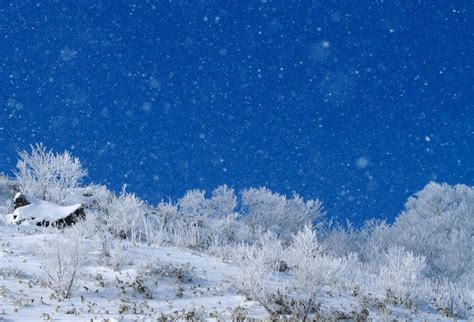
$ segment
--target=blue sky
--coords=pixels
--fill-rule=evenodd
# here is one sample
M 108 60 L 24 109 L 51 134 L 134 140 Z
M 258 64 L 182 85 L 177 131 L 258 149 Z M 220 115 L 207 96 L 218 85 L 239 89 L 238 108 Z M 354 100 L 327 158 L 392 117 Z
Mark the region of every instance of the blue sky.
M 28 148 L 29 144 L 41 142 L 58 151 L 71 150 L 89 170 L 89 180 L 118 189 L 122 183 L 153 204 L 164 198 L 177 198 L 190 188 L 212 189 L 224 182 L 237 190 L 252 186 L 266 186 L 278 192 L 290 194 L 294 191 L 305 197 L 322 199 L 330 216 L 358 223 L 370 217 L 393 219 L 401 210 L 407 197 L 431 181 L 474 184 L 474 167 L 472 66 L 473 40 L 473 6 L 471 1 L 440 2 L 410 1 L 231 1 L 13 1 L 0 7 L 0 171 L 11 173 L 16 161 L 16 151 Z

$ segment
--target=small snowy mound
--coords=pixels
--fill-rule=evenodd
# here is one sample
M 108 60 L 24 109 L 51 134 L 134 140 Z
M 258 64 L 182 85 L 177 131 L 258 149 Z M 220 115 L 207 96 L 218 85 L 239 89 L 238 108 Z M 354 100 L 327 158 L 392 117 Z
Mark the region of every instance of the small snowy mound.
M 74 223 L 83 216 L 82 204 L 76 204 L 69 206 L 62 206 L 29 196 L 25 196 L 29 203 L 29 204 L 16 209 L 9 217 L 11 223 L 44 226 L 64 224 L 68 225 Z M 15 197 L 16 199 L 23 195 L 18 193 Z

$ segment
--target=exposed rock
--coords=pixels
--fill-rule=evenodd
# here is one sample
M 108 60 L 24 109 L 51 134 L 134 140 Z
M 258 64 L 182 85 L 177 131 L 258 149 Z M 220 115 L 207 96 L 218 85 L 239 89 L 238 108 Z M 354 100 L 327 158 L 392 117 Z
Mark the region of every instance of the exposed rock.
M 25 206 L 31 204 L 31 202 L 29 202 L 27 198 L 24 194 L 20 193 L 17 193 L 14 198 L 13 201 L 14 209 Z
M 86 215 L 85 216 L 84 208 L 80 207 L 73 212 L 69 215 L 63 218 L 57 220 L 53 222 L 53 227 L 64 228 L 73 225 L 79 221 L 85 219 Z M 50 226 L 50 222 L 45 220 L 36 223 L 37 226 L 42 226 L 46 227 Z

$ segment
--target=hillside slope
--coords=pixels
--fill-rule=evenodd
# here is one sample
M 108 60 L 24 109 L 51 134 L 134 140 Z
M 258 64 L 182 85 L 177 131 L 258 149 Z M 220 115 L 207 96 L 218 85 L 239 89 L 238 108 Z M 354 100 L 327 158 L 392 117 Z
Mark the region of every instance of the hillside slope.
M 140 245 L 134 246 L 126 241 L 121 244 L 121 253 L 113 255 L 120 258 L 121 266 L 102 263 L 99 255 L 101 246 L 91 240 L 86 242 L 87 258 L 80 270 L 70 299 L 60 300 L 50 296 L 51 292 L 46 283 L 48 277 L 42 265 L 46 266 L 44 255 L 48 252 L 56 253 L 51 248 L 53 244 L 60 244 L 65 235 L 49 229 L 0 224 L 0 320 L 11 321 L 65 320 L 116 319 L 134 320 L 138 319 L 153 320 L 162 318 L 171 319 L 226 319 L 249 317 L 263 319 L 267 317 L 264 309 L 255 302 L 247 300 L 231 284 L 232 276 L 240 269 L 236 266 L 205 254 L 184 249 Z M 361 312 L 361 299 L 326 289 L 322 296 L 321 315 L 330 318 L 356 317 Z M 436 312 L 420 309 L 415 312 L 378 301 L 367 301 L 369 317 L 373 319 L 387 319 L 444 320 Z

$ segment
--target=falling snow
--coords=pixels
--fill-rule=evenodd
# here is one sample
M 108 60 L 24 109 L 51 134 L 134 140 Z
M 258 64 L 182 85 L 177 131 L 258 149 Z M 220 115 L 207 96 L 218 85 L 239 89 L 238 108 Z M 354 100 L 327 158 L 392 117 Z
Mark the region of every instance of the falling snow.
M 39 141 L 57 150 L 72 149 L 88 167 L 90 181 L 109 182 L 116 191 L 124 183 L 153 203 L 170 196 L 175 197 L 192 188 L 211 190 L 224 182 L 238 189 L 249 186 L 266 186 L 283 193 L 297 192 L 309 198 L 322 198 L 330 217 L 361 222 L 368 217 L 393 219 L 410 193 L 418 190 L 431 180 L 472 184 L 474 176 L 472 107 L 472 34 L 472 5 L 466 1 L 453 3 L 395 2 L 340 4 L 333 2 L 313 1 L 297 3 L 264 1 L 252 3 L 128 1 L 123 3 L 40 3 L 6 1 L 0 10 L 0 73 L 1 102 L 0 109 L 0 171 L 10 175 L 15 163 L 15 152 Z

